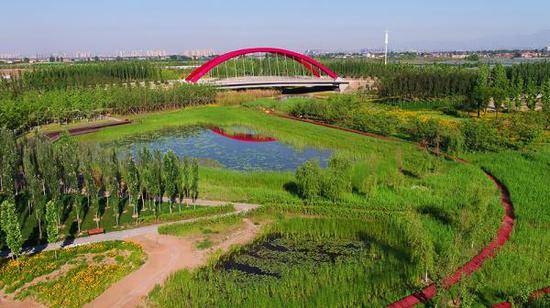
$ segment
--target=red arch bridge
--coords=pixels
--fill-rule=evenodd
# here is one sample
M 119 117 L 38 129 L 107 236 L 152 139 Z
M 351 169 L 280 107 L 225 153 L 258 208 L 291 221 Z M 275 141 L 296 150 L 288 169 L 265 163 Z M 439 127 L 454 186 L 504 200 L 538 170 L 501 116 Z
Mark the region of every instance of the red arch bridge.
M 322 64 L 310 57 L 290 50 L 268 47 L 259 47 L 232 51 L 212 59 L 198 67 L 184 80 L 189 83 L 204 83 L 227 89 L 277 88 L 310 87 L 317 87 L 343 89 L 347 87 L 348 83 Z

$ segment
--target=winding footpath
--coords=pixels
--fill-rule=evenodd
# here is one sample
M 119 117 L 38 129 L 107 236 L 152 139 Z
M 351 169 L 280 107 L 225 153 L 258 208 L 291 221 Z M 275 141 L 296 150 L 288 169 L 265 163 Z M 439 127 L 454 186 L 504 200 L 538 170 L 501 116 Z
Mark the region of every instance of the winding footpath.
M 199 267 L 206 263 L 211 252 L 219 250 L 227 251 L 231 246 L 243 244 L 252 241 L 261 227 L 254 225 L 249 219 L 244 219 L 244 227 L 238 231 L 227 234 L 223 241 L 207 250 L 199 250 L 195 248 L 195 241 L 191 238 L 185 238 L 151 233 L 128 239 L 130 241 L 139 244 L 148 256 L 147 262 L 138 269 L 111 286 L 101 295 L 84 307 L 94 308 L 127 307 L 139 307 L 146 301 L 146 297 L 155 286 L 161 284 L 173 273 L 182 269 L 191 269 Z
M 160 234 L 157 229 L 161 226 L 174 224 L 191 223 L 197 221 L 245 213 L 258 208 L 259 204 L 236 203 L 232 202 L 197 199 L 195 203 L 185 199 L 190 205 L 211 206 L 221 206 L 231 203 L 236 210 L 232 212 L 152 225 L 75 239 L 72 243 L 59 242 L 48 245 L 29 248 L 24 253 L 31 254 L 43 251 L 54 250 L 107 241 L 122 240 L 134 242 L 141 246 L 148 257 L 145 263 L 138 269 L 111 286 L 101 295 L 84 307 L 136 307 L 141 305 L 148 294 L 155 286 L 162 283 L 173 273 L 183 268 L 192 269 L 205 264 L 210 253 L 219 249 L 226 251 L 233 245 L 244 244 L 253 240 L 260 228 L 247 219 L 244 219 L 245 224 L 244 228 L 226 235 L 221 242 L 206 250 L 196 250 L 194 239 Z M 23 301 L 15 300 L 6 294 L 0 293 L 0 307 L 22 308 L 43 307 L 43 305 L 28 298 Z M 6 253 L 3 257 L 9 257 Z
M 444 289 L 448 289 L 460 281 L 464 276 L 468 276 L 481 267 L 486 260 L 495 256 L 498 249 L 504 245 L 509 239 L 514 227 L 515 219 L 514 210 L 507 187 L 486 170 L 482 170 L 486 175 L 494 184 L 500 192 L 501 203 L 505 212 L 500 226 L 494 239 L 475 256 L 469 261 L 450 275 L 444 278 L 441 282 L 440 287 Z M 425 303 L 436 296 L 438 291 L 438 287 L 434 282 L 420 291 L 411 294 L 387 306 L 393 308 L 413 307 L 419 304 Z M 379 139 L 391 141 L 397 141 L 398 139 L 336 126 L 329 124 L 307 119 L 294 117 L 288 115 L 274 114 L 276 116 L 283 118 L 317 125 Z M 469 164 L 469 162 L 459 158 L 448 156 L 450 158 L 460 163 Z M 548 292 L 548 288 L 544 288 L 541 292 Z M 499 305 L 508 303 L 500 303 Z
M 84 237 L 80 237 L 69 241 L 60 241 L 55 243 L 25 248 L 23 254 L 34 254 L 39 252 L 79 246 L 89 244 L 108 241 L 125 240 L 138 236 L 150 234 L 158 234 L 158 228 L 162 226 L 181 223 L 189 223 L 197 221 L 234 215 L 248 212 L 259 207 L 259 204 L 252 204 L 232 202 L 222 201 L 217 201 L 198 199 L 193 203 L 190 199 L 186 199 L 185 202 L 190 205 L 205 206 L 210 206 L 215 207 L 230 204 L 234 205 L 235 211 L 227 213 L 200 217 L 176 221 L 155 224 L 118 231 Z M 6 258 L 12 255 L 5 251 L 0 254 L 0 258 L 2 257 Z

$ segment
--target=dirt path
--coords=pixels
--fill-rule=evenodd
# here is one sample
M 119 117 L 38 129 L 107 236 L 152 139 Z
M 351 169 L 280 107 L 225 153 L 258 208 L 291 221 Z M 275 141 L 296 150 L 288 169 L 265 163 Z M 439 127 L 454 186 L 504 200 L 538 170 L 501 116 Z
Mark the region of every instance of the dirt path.
M 253 204 L 233 202 L 220 201 L 197 199 L 195 203 L 191 202 L 191 200 L 186 199 L 185 201 L 191 205 L 195 204 L 201 206 L 210 206 L 215 207 L 230 204 L 234 205 L 235 211 L 227 213 L 213 215 L 187 219 L 176 221 L 166 222 L 149 225 L 118 231 L 114 231 L 102 234 L 77 238 L 69 242 L 65 241 L 44 245 L 24 248 L 23 253 L 26 254 L 32 254 L 52 250 L 72 247 L 99 242 L 119 240 L 125 240 L 147 234 L 155 234 L 160 226 L 181 223 L 187 223 L 214 218 L 246 213 L 261 206 L 258 204 Z M 0 252 L 0 257 L 6 258 L 12 255 L 7 251 Z
M 15 300 L 6 295 L 2 292 L 0 290 L 0 307 L 5 308 L 39 308 L 46 307 L 28 298 L 26 298 L 22 301 Z
M 130 121 L 125 119 L 125 120 L 120 119 L 111 117 L 105 117 L 110 121 L 103 123 L 92 123 L 72 128 L 65 130 L 61 130 L 44 133 L 47 137 L 54 141 L 58 140 L 63 132 L 67 131 L 70 136 L 80 135 L 95 132 L 104 128 L 108 127 L 124 125 L 132 123 Z
M 173 273 L 183 268 L 190 269 L 206 264 L 209 253 L 219 249 L 226 250 L 233 245 L 246 243 L 252 241 L 259 230 L 258 226 L 254 225 L 250 220 L 245 219 L 244 227 L 230 234 L 219 244 L 207 250 L 197 250 L 194 245 L 195 241 L 190 238 L 185 238 L 156 234 L 145 234 L 129 239 L 141 245 L 148 256 L 146 263 L 139 269 L 112 286 L 92 302 L 84 307 L 135 307 L 140 305 L 148 294 L 157 284 L 161 284 Z

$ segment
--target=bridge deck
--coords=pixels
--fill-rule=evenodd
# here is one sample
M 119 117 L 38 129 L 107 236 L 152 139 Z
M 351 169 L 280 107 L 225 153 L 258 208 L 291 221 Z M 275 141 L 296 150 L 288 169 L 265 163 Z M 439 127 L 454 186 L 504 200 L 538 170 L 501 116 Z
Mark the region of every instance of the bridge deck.
M 349 82 L 341 79 L 302 77 L 272 76 L 248 76 L 246 77 L 238 77 L 218 79 L 210 78 L 204 78 L 199 81 L 199 83 L 213 85 L 220 88 L 229 89 L 240 89 L 263 88 L 267 87 L 272 88 L 299 87 L 339 87 L 342 85 L 348 85 Z

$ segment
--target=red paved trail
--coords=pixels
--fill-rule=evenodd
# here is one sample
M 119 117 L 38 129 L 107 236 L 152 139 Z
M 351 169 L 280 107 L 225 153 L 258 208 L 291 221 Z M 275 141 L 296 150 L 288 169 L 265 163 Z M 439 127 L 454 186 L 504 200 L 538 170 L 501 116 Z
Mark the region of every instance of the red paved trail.
M 501 203 L 505 211 L 500 227 L 497 232 L 496 236 L 490 244 L 482 249 L 482 251 L 461 267 L 452 274 L 442 280 L 441 287 L 445 289 L 449 288 L 461 280 L 463 276 L 468 276 L 481 267 L 484 262 L 488 259 L 494 257 L 498 249 L 504 245 L 509 239 L 514 226 L 515 218 L 514 210 L 508 189 L 488 171 L 483 170 L 489 179 L 493 182 L 500 192 Z M 438 290 L 436 284 L 431 284 L 423 289 L 407 296 L 387 306 L 392 308 L 413 307 L 418 304 L 424 303 L 436 296 Z M 395 141 L 397 139 L 340 127 L 307 119 L 298 118 L 286 115 L 277 115 L 285 118 L 327 127 L 386 140 Z M 462 159 L 451 157 L 453 159 L 461 163 L 469 163 Z M 498 307 L 509 307 L 507 303 L 500 303 Z
M 442 286 L 446 290 L 461 280 L 463 276 L 468 276 L 481 267 L 484 262 L 495 255 L 498 248 L 502 247 L 508 240 L 513 229 L 515 219 L 514 210 L 511 202 L 509 193 L 507 188 L 488 172 L 484 171 L 497 187 L 499 189 L 501 197 L 501 203 L 505 210 L 505 213 L 500 227 L 497 232 L 496 236 L 491 243 L 487 246 L 477 255 L 452 274 L 443 279 Z M 404 298 L 389 305 L 389 307 L 395 308 L 408 307 L 412 307 L 418 304 L 423 303 L 432 298 L 437 294 L 437 288 L 435 284 L 432 284 L 422 290 L 405 297 Z

